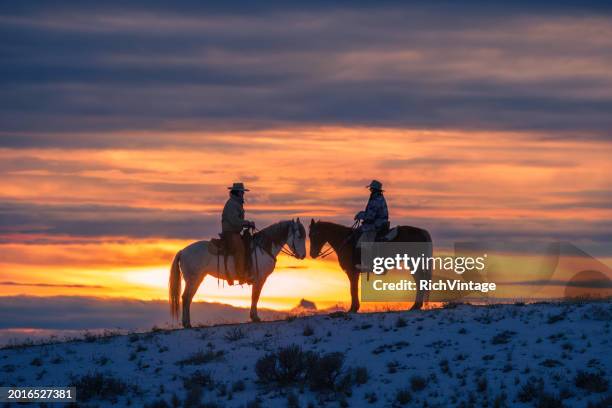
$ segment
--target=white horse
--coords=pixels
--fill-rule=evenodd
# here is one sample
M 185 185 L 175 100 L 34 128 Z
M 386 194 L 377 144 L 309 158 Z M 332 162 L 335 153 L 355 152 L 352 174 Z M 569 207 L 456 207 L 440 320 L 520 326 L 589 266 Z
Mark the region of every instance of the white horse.
M 178 318 L 180 306 L 181 273 L 186 284 L 182 296 L 183 305 L 182 314 L 182 323 L 185 328 L 191 327 L 190 318 L 190 304 L 201 283 L 207 274 L 224 280 L 235 276 L 233 256 L 228 256 L 226 273 L 223 256 L 214 255 L 209 250 L 210 241 L 197 241 L 177 252 L 171 267 L 169 281 L 169 299 L 172 317 Z M 299 259 L 304 259 L 306 255 L 306 249 L 305 245 L 306 237 L 305 230 L 298 217 L 298 220 L 282 221 L 271 225 L 253 235 L 253 241 L 255 248 L 251 255 L 253 269 L 252 296 L 250 315 L 251 320 L 255 322 L 260 321 L 257 312 L 257 305 L 262 288 L 267 278 L 275 269 L 276 257 L 286 244 L 289 246 L 290 251 L 282 251 Z

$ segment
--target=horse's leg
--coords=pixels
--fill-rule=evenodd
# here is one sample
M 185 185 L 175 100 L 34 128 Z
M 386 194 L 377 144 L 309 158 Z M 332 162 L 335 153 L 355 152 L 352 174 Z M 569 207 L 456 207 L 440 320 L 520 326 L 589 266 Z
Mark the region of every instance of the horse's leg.
M 192 300 L 200 285 L 202 281 L 204 276 L 199 277 L 201 278 L 195 279 L 191 279 L 186 282 L 186 286 L 182 296 L 183 305 L 182 318 L 182 323 L 184 328 L 191 328 L 190 315 L 190 307 Z
M 186 282 L 185 288 L 182 295 L 182 303 L 183 307 L 182 314 L 182 324 L 184 328 L 191 328 L 190 317 L 190 305 L 195 292 L 193 289 L 193 284 L 191 280 Z
M 349 310 L 350 313 L 355 313 L 359 310 L 360 306 L 358 295 L 358 286 L 360 273 L 353 271 L 347 273 L 350 281 L 351 302 L 351 306 Z
M 265 276 L 257 280 L 253 283 L 252 288 L 252 299 L 250 313 L 250 317 L 253 322 L 260 322 L 261 320 L 258 315 L 257 308 L 258 301 L 260 297 L 261 291 L 266 280 Z
M 429 290 L 425 290 L 423 296 L 423 300 L 426 305 L 429 303 L 430 293 L 430 291 Z M 432 271 L 433 270 L 429 269 L 425 271 L 424 275 L 424 279 L 431 281 L 432 279 Z M 428 255 L 431 256 L 431 255 L 432 254 Z
M 412 306 L 411 310 L 420 310 L 425 302 L 429 302 L 429 290 L 420 290 L 420 281 L 428 281 L 432 279 L 432 268 L 425 269 L 421 267 L 418 272 L 414 276 L 415 281 L 417 285 L 417 292 L 414 305 Z M 428 247 L 425 252 L 428 258 L 432 256 L 432 245 L 430 240 L 428 243 Z
M 414 279 L 417 286 L 417 290 L 414 303 L 410 310 L 419 310 L 422 308 L 423 304 L 424 293 L 425 292 L 420 289 L 420 281 L 425 278 L 424 277 L 424 273 L 420 270 L 412 276 L 414 276 Z

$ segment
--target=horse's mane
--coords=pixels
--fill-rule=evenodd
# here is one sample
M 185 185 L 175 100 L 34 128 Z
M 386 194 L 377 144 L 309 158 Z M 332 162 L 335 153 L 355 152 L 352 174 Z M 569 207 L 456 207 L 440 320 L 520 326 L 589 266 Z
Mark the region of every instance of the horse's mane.
M 266 251 L 270 252 L 272 249 L 272 245 L 279 246 L 283 244 L 287 236 L 289 227 L 292 221 L 282 221 L 272 224 L 257 232 L 253 236 L 253 238 L 258 245 L 263 247 Z
M 318 226 L 326 227 L 337 230 L 346 230 L 346 232 L 352 231 L 352 227 L 337 223 L 326 221 L 317 221 Z

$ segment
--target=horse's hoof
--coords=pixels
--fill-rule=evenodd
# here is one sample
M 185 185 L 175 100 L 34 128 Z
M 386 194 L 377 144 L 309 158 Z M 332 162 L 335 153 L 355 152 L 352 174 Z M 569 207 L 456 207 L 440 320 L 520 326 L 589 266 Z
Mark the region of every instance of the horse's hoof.
M 191 324 L 189 323 L 183 323 L 183 327 L 184 329 L 188 329 L 192 328 Z
M 254 318 L 252 315 L 251 320 L 253 323 L 257 323 L 261 322 L 261 320 L 258 316 L 254 316 Z
M 422 306 L 422 303 L 415 303 L 409 310 L 413 311 L 414 310 L 421 310 Z

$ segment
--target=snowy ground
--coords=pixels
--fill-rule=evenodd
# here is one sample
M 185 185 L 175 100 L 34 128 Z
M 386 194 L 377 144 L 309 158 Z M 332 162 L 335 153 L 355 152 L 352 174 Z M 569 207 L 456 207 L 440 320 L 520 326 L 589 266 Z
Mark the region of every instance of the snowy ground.
M 227 325 L 186 330 L 158 331 L 65 343 L 0 350 L 0 386 L 59 386 L 76 385 L 78 398 L 88 406 L 130 405 L 135 406 L 197 406 L 200 401 L 207 406 L 251 407 L 332 406 L 517 406 L 568 407 L 612 406 L 612 342 L 612 302 L 479 306 L 461 306 L 417 312 L 393 312 L 349 315 L 338 313 L 256 324 Z M 281 351 L 280 361 L 275 357 Z

